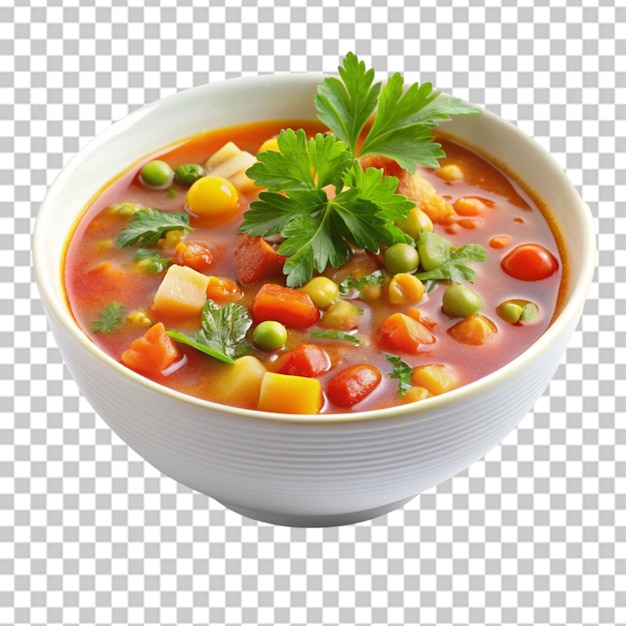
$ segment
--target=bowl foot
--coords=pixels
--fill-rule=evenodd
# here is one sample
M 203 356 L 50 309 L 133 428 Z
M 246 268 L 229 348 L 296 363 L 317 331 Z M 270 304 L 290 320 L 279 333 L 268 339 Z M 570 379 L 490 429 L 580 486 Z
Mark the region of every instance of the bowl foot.
M 412 496 L 393 503 L 369 509 L 347 513 L 317 515 L 280 513 L 255 509 L 230 504 L 223 501 L 219 501 L 227 508 L 243 516 L 259 521 L 283 526 L 298 527 L 327 527 L 347 525 L 369 520 L 382 516 L 396 509 L 400 508 L 416 496 Z

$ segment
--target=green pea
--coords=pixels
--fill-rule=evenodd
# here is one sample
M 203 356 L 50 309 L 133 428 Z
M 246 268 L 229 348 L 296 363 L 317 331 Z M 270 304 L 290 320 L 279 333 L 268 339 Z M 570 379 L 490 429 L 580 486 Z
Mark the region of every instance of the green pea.
M 145 186 L 156 189 L 165 189 L 169 187 L 173 181 L 174 173 L 171 167 L 166 162 L 159 160 L 149 161 L 146 165 L 143 166 L 140 175 L 140 180 Z
M 523 312 L 523 307 L 513 302 L 505 302 L 497 308 L 497 312 L 502 319 L 507 322 L 513 324 L 517 323 L 520 319 Z
M 499 316 L 505 321 L 512 324 L 522 323 L 529 323 L 535 320 L 540 312 L 537 305 L 531 301 L 520 299 L 514 299 L 503 302 L 499 305 L 496 310 Z
M 270 351 L 277 350 L 283 347 L 287 340 L 287 330 L 284 325 L 276 321 L 263 321 L 253 330 L 253 341 L 260 349 Z
M 179 166 L 175 171 L 175 176 L 177 181 L 182 184 L 189 185 L 193 184 L 197 180 L 205 175 L 205 169 L 200 165 L 191 163 Z
M 405 273 L 410 273 L 416 270 L 419 264 L 419 255 L 417 250 L 409 244 L 403 243 L 396 243 L 387 248 L 384 253 L 384 258 L 385 268 L 390 274 Z
M 448 287 L 443 295 L 442 302 L 442 306 L 444 313 L 451 317 L 467 317 L 476 313 L 482 309 L 483 303 L 479 296 L 471 289 L 465 285 L 457 284 L 453 284 Z

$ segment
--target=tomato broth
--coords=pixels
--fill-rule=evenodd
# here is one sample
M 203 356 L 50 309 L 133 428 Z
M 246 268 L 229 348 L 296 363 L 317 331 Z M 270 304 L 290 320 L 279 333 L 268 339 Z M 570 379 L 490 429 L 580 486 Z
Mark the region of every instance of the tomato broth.
M 372 410 L 416 401 L 469 383 L 490 374 L 522 353 L 547 329 L 557 309 L 565 271 L 560 242 L 538 203 L 517 181 L 476 152 L 443 136 L 439 140 L 445 152 L 440 171 L 420 166 L 417 172 L 455 212 L 433 222 L 434 232 L 447 239 L 455 249 L 468 244 L 479 244 L 487 251 L 485 262 L 471 263 L 477 277 L 467 284 L 483 303 L 479 311 L 466 317 L 482 316 L 489 333 L 477 342 L 460 341 L 451 329 L 465 318 L 442 310 L 442 298 L 451 281 L 425 280 L 423 297 L 413 299 L 400 289 L 399 303 L 391 302 L 387 292 L 393 275 L 386 272 L 383 250 L 378 254 L 356 250 L 341 268 L 327 268 L 322 274 L 337 286 L 350 276 L 356 279 L 379 272 L 380 284 L 335 295 L 333 305 L 342 300 L 357 308 L 355 321 L 345 327 L 328 324 L 330 306 L 316 305 L 318 318 L 302 327 L 288 327 L 284 345 L 262 349 L 252 336 L 262 320 L 254 317 L 247 334 L 251 354 L 259 364 L 255 381 L 266 371 L 318 380 L 322 394 L 319 406 L 301 411 L 285 408 L 285 412 L 314 412 L 329 413 Z M 257 187 L 237 188 L 237 208 L 233 215 L 216 222 L 193 213 L 186 204 L 190 186 L 175 179 L 166 189 L 148 188 L 139 177 L 144 164 L 159 159 L 175 169 L 187 163 L 202 164 L 229 142 L 252 155 L 283 128 L 304 128 L 308 136 L 324 130 L 318 121 L 273 121 L 240 126 L 204 133 L 148 157 L 120 175 L 96 195 L 78 223 L 67 247 L 64 275 L 68 303 L 78 324 L 95 344 L 114 359 L 124 362 L 123 354 L 154 325 L 161 323 L 166 330 L 192 334 L 200 328 L 200 314 L 172 316 L 155 307 L 155 296 L 171 266 L 187 264 L 175 255 L 176 241 L 168 243 L 167 236 L 145 247 L 164 259 L 162 267 L 137 262 L 137 246 L 120 246 L 115 243 L 130 219 L 119 205 L 151 207 L 166 212 L 187 212 L 190 229 L 177 242 L 200 242 L 209 252 L 208 266 L 194 272 L 227 280 L 237 289 L 236 303 L 253 310 L 259 290 L 267 283 L 285 287 L 285 276 L 277 273 L 257 281 L 242 283 L 236 252 L 250 237 L 237 231 L 251 202 L 257 199 Z M 204 399 L 246 408 L 281 411 L 281 403 L 260 406 L 256 382 L 243 389 L 233 381 L 234 364 L 220 361 L 186 344 L 174 340 L 176 356 L 172 364 L 159 371 L 136 370 L 169 388 Z M 522 243 L 542 247 L 552 260 L 545 277 L 516 278 L 502 268 L 504 259 Z M 385 323 L 396 312 L 417 322 L 431 337 L 414 350 L 397 349 L 384 340 Z M 327 393 L 332 380 L 353 366 L 360 368 L 367 393 L 355 402 Z M 303 344 L 321 347 L 329 362 L 315 372 L 285 367 L 287 356 Z M 425 365 L 439 366 L 447 373 L 440 388 L 429 370 L 416 371 Z M 112 327 L 96 323 L 113 303 L 118 307 Z M 394 363 L 413 369 L 402 388 Z M 530 311 L 527 320 L 511 318 L 509 312 Z M 267 243 L 275 253 L 280 242 L 272 239 Z M 368 378 L 370 371 L 361 366 L 373 368 L 381 375 Z

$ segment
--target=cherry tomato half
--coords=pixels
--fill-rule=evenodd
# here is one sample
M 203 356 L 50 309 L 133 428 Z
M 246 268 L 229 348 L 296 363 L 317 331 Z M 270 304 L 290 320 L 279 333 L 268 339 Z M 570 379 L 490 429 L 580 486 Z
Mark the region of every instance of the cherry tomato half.
M 556 272 L 559 266 L 557 259 L 545 248 L 537 244 L 531 243 L 527 243 L 518 246 L 509 252 L 503 259 L 501 263 L 502 269 L 510 276 L 517 279 L 527 281 L 535 281 L 547 278 Z

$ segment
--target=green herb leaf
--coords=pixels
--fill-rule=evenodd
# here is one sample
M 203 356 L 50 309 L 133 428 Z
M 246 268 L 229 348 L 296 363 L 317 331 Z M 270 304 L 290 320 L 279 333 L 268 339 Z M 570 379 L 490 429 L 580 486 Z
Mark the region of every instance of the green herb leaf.
M 128 224 L 114 242 L 121 247 L 136 246 L 146 247 L 157 243 L 168 231 L 177 230 L 188 231 L 192 230 L 189 224 L 189 215 L 182 211 L 175 212 L 158 210 L 149 208 L 138 209 Z
M 356 345 L 361 345 L 361 340 L 357 337 L 347 332 L 335 330 L 321 330 L 319 331 L 314 331 L 310 333 L 310 336 L 314 338 L 334 339 L 341 340 L 350 342 Z
M 437 245 L 431 246 L 436 249 L 439 257 L 437 266 L 427 271 L 419 272 L 415 275 L 423 282 L 433 280 L 447 280 L 458 283 L 474 281 L 477 273 L 467 264 L 471 262 L 482 262 L 486 260 L 487 256 L 486 250 L 480 244 L 468 244 L 456 249 L 451 245 L 438 245 L 440 241 L 450 243 L 436 233 L 422 232 L 418 244 L 418 249 L 421 244 L 428 244 L 430 239 Z
M 350 52 L 346 56 L 342 66 L 338 69 L 341 80 L 333 77 L 326 78 L 323 83 L 318 89 L 315 101 L 319 119 L 341 140 L 347 144 L 352 156 L 356 157 L 356 148 L 359 137 L 367 121 L 376 108 L 381 87 L 380 83 L 373 84 L 375 74 L 373 69 L 366 70 L 365 64 L 359 61 L 356 55 Z
M 254 236 L 267 237 L 280 235 L 285 239 L 277 251 L 288 258 L 284 266 L 288 287 L 298 287 L 310 279 L 315 271 L 322 273 L 329 264 L 336 268 L 346 262 L 354 248 L 379 252 L 380 247 L 412 240 L 394 223 L 405 218 L 416 203 L 396 193 L 398 180 L 373 167 L 363 170 L 356 158 L 366 154 L 384 155 L 397 160 L 400 165 L 412 173 L 420 163 L 438 167 L 437 159 L 445 155 L 433 140 L 431 129 L 452 114 L 471 114 L 479 110 L 452 99 L 441 99 L 430 84 L 412 86 L 405 92 L 401 75 L 394 75 L 384 87 L 374 82 L 374 73 L 350 52 L 339 69 L 340 78 L 327 78 L 318 89 L 315 101 L 319 118 L 334 134 L 319 134 L 307 140 L 305 131 L 283 130 L 278 137 L 279 151 L 266 151 L 258 154 L 258 162 L 245 172 L 259 186 L 268 188 L 249 207 L 239 231 Z M 364 128 L 378 105 L 378 111 L 358 155 L 357 148 Z M 327 192 L 329 187 L 334 187 L 334 193 Z
M 389 374 L 390 377 L 398 379 L 399 383 L 398 394 L 403 396 L 412 386 L 411 377 L 412 379 L 413 368 L 399 357 L 392 354 L 385 354 L 385 358 L 394 366 L 393 372 Z
M 171 258 L 160 256 L 156 250 L 140 248 L 133 257 L 133 261 L 137 263 L 144 261 L 145 262 L 149 262 L 149 273 L 158 273 L 166 269 L 172 262 Z
M 102 332 L 111 333 L 120 326 L 123 321 L 126 308 L 119 303 L 115 302 L 109 304 L 101 311 L 99 319 L 92 322 L 91 329 L 94 332 Z
M 209 298 L 203 307 L 201 317 L 202 329 L 198 331 L 192 336 L 176 331 L 167 331 L 167 334 L 175 340 L 190 346 L 208 355 L 226 363 L 233 364 L 237 358 L 252 353 L 252 348 L 246 337 L 246 333 L 252 324 L 252 320 L 246 307 L 235 303 L 229 303 L 221 307 Z
M 385 276 L 381 270 L 378 270 L 370 274 L 357 279 L 351 276 L 349 276 L 342 281 L 339 285 L 339 293 L 344 296 L 348 296 L 358 290 L 359 296 L 363 296 L 363 289 L 367 286 L 383 285 L 385 281 Z

